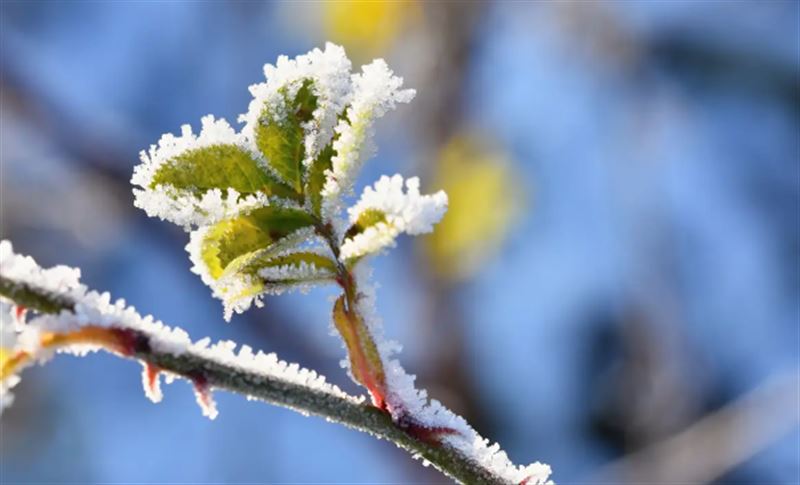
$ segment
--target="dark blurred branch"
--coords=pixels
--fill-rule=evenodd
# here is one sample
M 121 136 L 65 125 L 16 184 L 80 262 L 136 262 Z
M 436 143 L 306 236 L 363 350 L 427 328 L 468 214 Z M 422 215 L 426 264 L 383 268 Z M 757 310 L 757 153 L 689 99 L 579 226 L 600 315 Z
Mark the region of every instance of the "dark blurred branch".
M 654 62 L 691 79 L 698 85 L 710 89 L 717 89 L 721 86 L 735 87 L 745 91 L 771 96 L 783 102 L 785 106 L 793 110 L 795 116 L 800 115 L 800 76 L 795 68 L 765 57 L 712 46 L 688 39 L 683 35 L 665 35 L 652 41 L 649 47 L 649 55 Z
M 418 145 L 417 171 L 430 177 L 440 151 L 456 133 L 463 129 L 465 123 L 463 110 L 467 76 L 475 46 L 478 22 L 490 5 L 484 2 L 429 2 L 424 5 L 426 19 L 425 26 L 430 32 L 423 37 L 432 39 L 429 48 L 436 60 L 424 75 L 424 86 L 420 89 Z M 463 324 L 466 320 L 459 305 L 460 291 L 451 281 L 435 272 L 435 265 L 430 264 L 431 255 L 418 251 L 416 270 L 424 279 L 429 314 L 424 331 L 430 333 L 424 340 L 431 342 L 448 342 L 447 346 L 437 346 L 436 351 L 430 353 L 429 371 L 420 373 L 419 378 L 424 387 L 433 387 L 439 399 L 453 407 L 479 429 L 488 429 L 489 419 L 477 398 L 476 380 L 470 369 Z
M 800 424 L 798 393 L 800 386 L 800 374 L 793 372 L 776 377 L 732 403 L 698 421 L 675 435 L 604 467 L 588 483 L 609 483 L 614 482 L 662 484 L 689 483 L 695 484 L 710 483 L 749 458 Z

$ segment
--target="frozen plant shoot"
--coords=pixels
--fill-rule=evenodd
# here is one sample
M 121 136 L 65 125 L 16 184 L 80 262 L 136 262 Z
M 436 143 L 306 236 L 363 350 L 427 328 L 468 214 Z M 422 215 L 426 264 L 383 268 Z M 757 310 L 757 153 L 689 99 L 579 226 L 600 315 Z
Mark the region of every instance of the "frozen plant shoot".
M 179 137 L 168 133 L 142 154 L 132 178 L 136 206 L 189 232 L 187 249 L 193 270 L 222 302 L 225 319 L 264 304 L 264 296 L 316 285 L 337 285 L 341 292 L 332 307 L 332 320 L 346 348 L 348 375 L 367 390 L 369 402 L 347 395 L 315 373 L 281 361 L 273 354 L 264 354 L 228 341 L 211 345 L 208 338 L 193 343 L 185 331 L 171 328 L 79 283 L 79 270 L 63 267 L 41 269 L 31 258 L 16 254 L 7 240 L 0 245 L 0 295 L 4 296 L 0 361 L 2 368 L 1 404 L 9 404 L 23 367 L 47 360 L 58 350 L 81 354 L 100 349 L 142 362 L 145 394 L 154 401 L 161 400 L 160 376 L 182 377 L 193 385 L 204 414 L 212 418 L 217 414 L 211 391 L 224 389 L 320 416 L 389 439 L 461 483 L 548 484 L 549 467 L 539 463 L 515 467 L 498 445 L 491 445 L 463 420 L 414 387 L 414 376 L 408 375 L 394 355 L 399 345 L 385 339 L 374 307 L 375 291 L 369 279 L 368 258 L 394 246 L 398 236 L 430 233 L 446 212 L 448 200 L 444 191 L 424 195 L 417 177 L 384 176 L 367 188 L 353 205 L 347 207 L 360 167 L 373 153 L 374 122 L 399 104 L 410 102 L 415 94 L 379 58 L 354 73 L 342 47 L 329 44 L 292 60 L 284 56 L 264 68 L 266 81 L 249 87 L 253 98 L 238 131 L 223 119 L 205 116 L 198 134 L 185 124 Z

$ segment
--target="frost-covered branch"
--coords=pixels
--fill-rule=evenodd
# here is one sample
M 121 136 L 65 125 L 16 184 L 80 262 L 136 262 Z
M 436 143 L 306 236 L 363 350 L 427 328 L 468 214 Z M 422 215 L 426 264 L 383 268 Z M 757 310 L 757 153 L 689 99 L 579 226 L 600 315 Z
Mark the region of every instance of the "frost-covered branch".
M 21 370 L 34 363 L 48 361 L 56 351 L 84 355 L 89 351 L 104 350 L 116 355 L 137 360 L 144 364 L 143 379 L 146 395 L 155 402 L 162 400 L 158 375 L 165 374 L 169 380 L 178 377 L 191 381 L 204 414 L 212 418 L 217 414 L 211 394 L 214 389 L 224 390 L 327 419 L 390 441 L 460 482 L 502 484 L 525 482 L 532 484 L 544 480 L 549 472 L 546 466 L 525 469 L 526 476 L 509 478 L 458 448 L 442 442 L 433 430 L 396 422 L 387 412 L 346 394 L 314 372 L 280 361 L 275 354 L 254 353 L 246 346 L 235 352 L 236 344 L 224 341 L 210 347 L 208 338 L 193 344 L 184 330 L 170 328 L 148 317 L 143 318 L 121 300 L 111 304 L 109 295 L 90 291 L 80 283 L 78 270 L 62 266 L 41 269 L 32 258 L 13 253 L 10 243 L 4 240 L 0 245 L 0 290 L 2 317 L 0 321 L 0 402 L 7 406 L 11 401 L 10 388 L 18 383 Z M 505 457 L 486 447 L 487 456 L 495 462 Z M 29 320 L 25 317 L 28 312 L 36 314 Z

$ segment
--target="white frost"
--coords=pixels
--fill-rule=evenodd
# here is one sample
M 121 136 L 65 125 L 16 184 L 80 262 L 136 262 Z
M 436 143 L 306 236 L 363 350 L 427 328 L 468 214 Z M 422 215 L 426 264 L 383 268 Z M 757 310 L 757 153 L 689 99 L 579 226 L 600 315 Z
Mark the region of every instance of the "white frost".
M 253 306 L 259 307 L 263 306 L 263 294 L 278 294 L 293 287 L 322 279 L 331 275 L 320 270 L 312 271 L 308 266 L 268 268 L 262 277 L 275 276 L 274 280 L 295 280 L 296 284 L 288 283 L 284 285 L 266 284 L 261 292 L 255 293 L 250 289 L 265 281 L 256 281 L 256 276 L 240 272 L 223 273 L 218 279 L 212 276 L 206 263 L 203 259 L 203 244 L 210 227 L 201 227 L 191 232 L 189 242 L 185 248 L 193 265 L 191 271 L 200 276 L 203 282 L 211 288 L 213 296 L 223 301 L 225 321 L 229 321 L 234 313 L 243 313 Z M 318 248 L 306 246 L 317 241 L 314 230 L 308 227 L 297 230 L 258 252 L 253 256 L 265 260 L 282 256 L 301 250 L 305 252 L 318 252 Z
M 274 122 L 281 122 L 286 116 L 285 96 L 292 100 L 305 79 L 313 81 L 313 92 L 317 98 L 317 106 L 310 121 L 304 126 L 305 136 L 304 140 L 305 152 L 304 165 L 309 166 L 321 149 L 325 147 L 332 139 L 337 118 L 349 102 L 352 89 L 350 79 L 351 63 L 342 47 L 331 43 L 327 43 L 324 50 L 316 49 L 290 60 L 287 56 L 280 56 L 275 65 L 268 64 L 263 67 L 267 82 L 252 85 L 249 89 L 254 98 L 249 105 L 248 112 L 239 117 L 239 121 L 246 123 L 241 133 L 255 146 L 255 128 L 262 122 L 261 117 L 265 112 Z
M 384 367 L 388 391 L 387 396 L 388 409 L 395 421 L 402 422 L 410 417 L 417 424 L 432 428 L 448 428 L 457 433 L 443 435 L 442 440 L 488 470 L 507 481 L 518 484 L 526 480 L 526 485 L 551 485 L 549 478 L 551 471 L 549 466 L 538 462 L 525 466 L 516 466 L 497 443 L 492 444 L 469 425 L 463 417 L 457 415 L 445 407 L 438 401 L 429 399 L 426 391 L 415 387 L 415 376 L 407 374 L 400 363 L 394 356 L 401 349 L 399 344 L 384 337 L 381 320 L 377 313 L 375 305 L 375 290 L 371 280 L 371 270 L 363 263 L 358 268 L 355 274 L 360 293 L 358 308 L 376 342 Z
M 340 219 L 343 197 L 352 193 L 355 179 L 364 161 L 373 154 L 374 122 L 398 104 L 410 102 L 416 91 L 402 88 L 403 79 L 394 75 L 382 58 L 362 67 L 361 73 L 350 74 L 351 64 L 341 47 L 328 43 L 324 50 L 317 49 L 292 59 L 282 55 L 274 65 L 264 66 L 266 82 L 250 86 L 253 99 L 247 112 L 238 118 L 245 125 L 238 135 L 225 121 L 204 117 L 202 134 L 196 138 L 186 126 L 181 137 L 165 135 L 157 146 L 142 155 L 143 164 L 134 171 L 133 183 L 147 189 L 158 166 L 184 150 L 216 143 L 234 143 L 259 156 L 255 141 L 256 127 L 266 118 L 281 123 L 289 115 L 285 100 L 293 99 L 305 80 L 313 80 L 313 93 L 319 102 L 304 130 L 304 166 L 308 168 L 320 151 L 331 142 L 335 151 L 321 192 L 323 222 L 332 226 L 339 237 L 347 222 Z M 320 276 L 329 276 L 325 271 L 306 263 L 261 268 L 257 275 L 233 273 L 214 278 L 202 258 L 202 246 L 209 224 L 271 202 L 256 195 L 240 200 L 235 192 L 210 191 L 200 199 L 190 194 L 177 194 L 162 186 L 154 190 L 136 190 L 136 205 L 153 215 L 187 226 L 197 226 L 186 248 L 193 263 L 192 268 L 224 303 L 226 319 L 255 305 L 260 307 L 262 294 L 286 290 L 287 285 L 270 285 L 268 281 L 294 280 L 311 281 Z M 511 483 L 549 484 L 550 467 L 537 462 L 526 467 L 516 467 L 496 443 L 492 445 L 465 422 L 414 385 L 415 376 L 407 374 L 395 356 L 401 346 L 385 339 L 374 305 L 375 295 L 367 274 L 369 270 L 363 262 L 355 268 L 359 292 L 358 309 L 377 345 L 385 371 L 388 409 L 396 422 L 455 431 L 442 435 L 442 440 L 485 468 Z M 359 201 L 347 211 L 351 225 L 367 210 L 381 211 L 385 219 L 344 241 L 339 249 L 341 261 L 373 254 L 393 245 L 401 233 L 415 235 L 430 232 L 447 210 L 448 200 L 444 191 L 422 196 L 416 176 L 405 181 L 401 176 L 382 177 L 372 186 L 365 189 Z M 89 302 L 72 316 L 47 317 L 41 325 L 71 325 L 96 319 L 148 330 L 158 347 L 176 353 L 188 351 L 247 370 L 311 386 L 339 396 L 345 395 L 313 372 L 279 361 L 274 354 L 253 353 L 249 347 L 242 347 L 237 355 L 234 342 L 222 342 L 210 347 L 208 338 L 191 345 L 185 332 L 167 329 L 159 322 L 144 324 L 121 305 L 112 311 L 90 293 L 80 295 Z M 299 250 L 314 231 L 302 230 L 265 249 L 256 257 L 268 257 Z M 196 396 L 206 415 L 213 417 L 217 412 L 208 389 L 195 381 Z M 2 386 L 13 385 L 9 379 Z
M 249 153 L 256 160 L 260 159 L 259 153 L 242 134 L 237 133 L 224 119 L 215 120 L 214 115 L 207 115 L 201 119 L 202 126 L 200 134 L 195 136 L 189 124 L 181 126 L 181 137 L 170 134 L 163 135 L 158 144 L 140 153 L 142 163 L 135 167 L 131 181 L 134 186 L 140 187 L 133 190 L 135 196 L 134 205 L 144 210 L 150 217 L 158 217 L 184 227 L 187 231 L 193 226 L 207 225 L 237 215 L 239 212 L 270 204 L 265 194 L 255 194 L 240 198 L 240 194 L 231 187 L 226 190 L 214 189 L 208 191 L 199 197 L 189 191 L 177 189 L 173 186 L 161 184 L 151 188 L 154 177 L 158 170 L 176 157 L 188 151 L 221 144 L 234 145 Z M 262 164 L 262 169 L 267 170 L 267 166 Z
M 0 324 L 3 351 L 13 355 L 19 352 L 27 352 L 33 357 L 29 363 L 47 361 L 52 355 L 54 350 L 41 348 L 40 337 L 43 332 L 69 333 L 87 326 L 136 331 L 146 336 L 149 347 L 153 351 L 178 355 L 190 352 L 202 358 L 265 377 L 299 385 L 335 396 L 360 401 L 349 397 L 337 387 L 325 382 L 325 378 L 310 370 L 279 360 L 276 354 L 254 353 L 250 347 L 242 346 L 237 353 L 235 343 L 227 340 L 210 346 L 207 338 L 193 344 L 187 332 L 179 328 L 171 328 L 149 316 L 143 317 L 121 299 L 112 302 L 109 294 L 92 291 L 78 281 L 78 269 L 61 266 L 43 270 L 31 257 L 15 254 L 10 242 L 3 240 L 0 244 L 0 275 L 7 279 L 49 292 L 58 297 L 75 303 L 73 312 L 64 310 L 59 314 L 40 314 L 21 325 L 15 324 L 11 305 L 2 301 Z M 20 367 L 0 382 L 0 404 L 7 405 L 14 399 L 9 390 L 19 382 L 19 373 L 25 367 Z M 212 418 L 217 415 L 209 389 L 204 383 L 194 383 L 205 416 Z M 57 351 L 81 355 L 101 349 L 96 345 L 79 344 L 61 348 Z M 159 384 L 150 388 L 146 369 L 142 378 L 147 396 L 156 402 L 161 399 Z M 168 373 L 168 381 L 175 375 Z
M 383 59 L 376 59 L 372 63 L 362 67 L 362 72 L 352 75 L 353 92 L 351 105 L 347 108 L 346 118 L 339 121 L 335 129 L 338 138 L 334 141 L 333 147 L 336 153 L 332 159 L 332 169 L 326 173 L 326 181 L 322 192 L 324 216 L 329 220 L 334 220 L 341 208 L 341 197 L 351 192 L 356 176 L 364 161 L 373 154 L 372 140 L 375 120 L 381 117 L 390 109 L 394 109 L 397 103 L 409 103 L 417 93 L 412 89 L 400 89 L 404 80 L 394 74 Z
M 419 179 L 415 177 L 409 178 L 405 183 L 407 191 L 403 190 L 403 178 L 399 174 L 392 177 L 383 176 L 371 187 L 366 187 L 358 203 L 348 210 L 351 224 L 356 223 L 361 215 L 368 210 L 377 210 L 385 214 L 386 221 L 378 223 L 342 243 L 341 254 L 343 259 L 349 259 L 376 252 L 393 245 L 397 236 L 402 233 L 413 235 L 431 232 L 434 224 L 440 221 L 447 209 L 448 203 L 447 195 L 442 191 L 429 195 L 421 195 L 419 191 Z
M 319 267 L 311 263 L 302 260 L 299 264 L 286 264 L 278 266 L 269 266 L 262 268 L 259 272 L 259 276 L 268 281 L 276 281 L 281 282 L 285 281 L 290 282 L 296 281 L 300 282 L 307 281 L 313 281 L 323 279 L 331 279 L 336 276 L 328 269 Z

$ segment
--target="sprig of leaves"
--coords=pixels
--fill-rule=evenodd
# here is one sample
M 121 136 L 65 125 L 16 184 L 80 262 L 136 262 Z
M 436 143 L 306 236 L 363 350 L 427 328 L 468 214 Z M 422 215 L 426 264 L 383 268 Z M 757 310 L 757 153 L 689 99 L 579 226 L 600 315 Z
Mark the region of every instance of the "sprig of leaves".
M 309 285 L 336 283 L 344 290 L 334 309 L 333 320 L 348 350 L 352 378 L 367 388 L 377 406 L 386 406 L 387 387 L 382 356 L 358 307 L 360 295 L 352 270 L 365 257 L 389 247 L 400 233 L 427 233 L 442 216 L 448 202 L 444 193 L 421 197 L 418 179 L 409 179 L 405 193 L 401 176 L 383 180 L 365 191 L 360 202 L 350 209 L 350 221 L 340 219 L 341 198 L 352 191 L 353 181 L 364 159 L 372 153 L 373 122 L 401 102 L 409 102 L 413 95 L 380 59 L 353 73 L 342 48 L 329 44 L 324 51 L 316 50 L 292 60 L 281 56 L 276 66 L 264 66 L 268 82 L 250 86 L 254 97 L 248 112 L 239 118 L 246 123 L 239 133 L 224 121 L 205 116 L 199 136 L 185 125 L 180 136 L 166 135 L 143 156 L 134 173 L 136 204 L 151 214 L 181 225 L 191 232 L 188 247 L 193 269 L 224 303 L 226 319 L 262 303 L 262 296 Z

